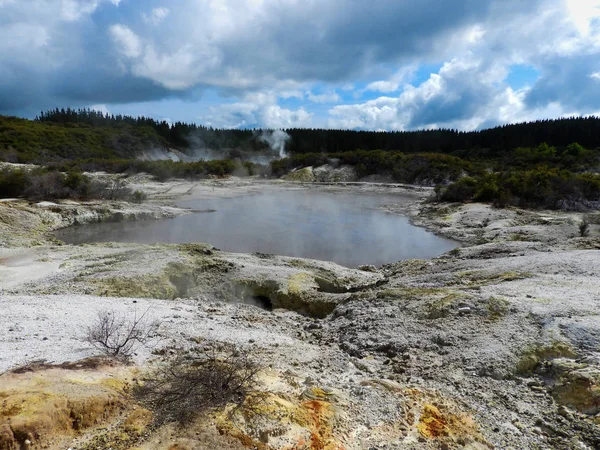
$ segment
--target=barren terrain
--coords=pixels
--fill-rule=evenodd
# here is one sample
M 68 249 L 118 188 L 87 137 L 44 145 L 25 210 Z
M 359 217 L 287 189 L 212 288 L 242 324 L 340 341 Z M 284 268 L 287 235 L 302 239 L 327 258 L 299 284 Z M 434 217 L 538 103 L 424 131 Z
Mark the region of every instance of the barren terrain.
M 398 185 L 350 183 L 306 183 L 301 188 L 379 192 L 401 191 L 413 200 L 385 207 L 388 211 L 409 216 L 414 223 L 462 243 L 462 247 L 432 260 L 408 260 L 377 268 L 348 269 L 332 263 L 269 255 L 225 253 L 204 244 L 171 245 L 101 244 L 70 246 L 55 241 L 50 232 L 69 225 L 105 220 L 140 220 L 192 213 L 167 204 L 178 198 L 243 195 L 266 189 L 299 188 L 297 184 L 230 179 L 192 183 L 181 181 L 158 183 L 139 175 L 131 185 L 148 193 L 151 200 L 143 204 L 73 202 L 29 204 L 21 200 L 0 202 L 0 359 L 0 387 L 0 449 L 31 448 L 215 449 L 220 448 L 306 449 L 599 449 L 600 443 L 600 228 L 592 224 L 586 237 L 579 236 L 580 213 L 496 209 L 484 204 L 439 204 L 426 202 L 431 190 Z M 244 411 L 217 411 L 184 427 L 151 425 L 151 414 L 129 398 L 130 388 L 166 356 L 197 346 L 209 348 L 230 342 L 262 362 L 260 402 L 248 401 Z M 156 321 L 152 345 L 138 349 L 130 366 L 102 359 L 82 337 L 102 309 L 126 317 L 146 311 Z

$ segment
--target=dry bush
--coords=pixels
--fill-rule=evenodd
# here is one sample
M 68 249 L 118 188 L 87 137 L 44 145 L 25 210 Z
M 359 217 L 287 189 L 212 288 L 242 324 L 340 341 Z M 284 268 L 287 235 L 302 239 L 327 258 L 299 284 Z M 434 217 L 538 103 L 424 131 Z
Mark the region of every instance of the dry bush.
M 579 227 L 579 232 L 581 237 L 585 237 L 588 236 L 589 232 L 589 223 L 587 219 L 588 218 L 583 217 L 585 218 L 580 222 Z
M 140 346 L 148 345 L 153 338 L 155 323 L 151 323 L 145 318 L 149 310 L 148 308 L 139 318 L 136 312 L 132 318 L 127 318 L 120 316 L 115 311 L 100 311 L 95 323 L 87 329 L 85 340 L 106 355 L 111 357 L 128 360 Z
M 127 185 L 126 181 L 122 179 L 118 179 L 111 182 L 104 184 L 103 198 L 110 200 L 126 200 L 132 197 L 132 191 Z
M 43 173 L 28 174 L 28 187 L 24 190 L 23 195 L 27 198 L 37 201 L 42 200 L 48 200 L 59 199 L 68 197 L 69 190 L 64 184 L 65 179 L 64 175 L 58 172 L 47 172 Z
M 147 377 L 143 385 L 139 386 L 134 392 L 139 401 L 154 412 L 156 423 L 178 422 L 186 423 L 204 413 L 233 404 L 240 407 L 251 393 L 255 392 L 258 374 L 261 368 L 259 364 L 251 359 L 248 354 L 239 351 L 231 345 L 220 352 L 213 350 L 206 352 L 195 350 L 186 355 L 169 360 Z

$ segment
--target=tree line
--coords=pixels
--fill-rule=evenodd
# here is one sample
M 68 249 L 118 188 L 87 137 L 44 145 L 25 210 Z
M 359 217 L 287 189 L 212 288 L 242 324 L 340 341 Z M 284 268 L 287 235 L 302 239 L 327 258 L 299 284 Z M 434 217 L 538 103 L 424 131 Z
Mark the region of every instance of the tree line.
M 465 158 L 497 156 L 519 147 L 536 147 L 543 143 L 562 149 L 575 141 L 587 149 L 600 148 L 600 117 L 590 116 L 545 120 L 500 126 L 483 130 L 465 132 L 451 129 L 408 131 L 374 131 L 311 129 L 285 129 L 290 138 L 286 146 L 287 152 L 292 154 L 321 152 L 326 153 L 335 153 L 358 149 L 367 150 L 400 151 L 404 153 L 414 153 L 433 152 L 451 154 Z M 88 109 L 56 109 L 40 113 L 35 121 L 98 127 L 117 127 L 122 125 L 151 128 L 170 146 L 182 149 L 199 147 L 216 149 L 265 150 L 269 145 L 259 136 L 273 130 L 245 129 L 219 129 L 196 124 L 179 122 L 171 123 L 143 116 L 137 117 L 110 114 Z

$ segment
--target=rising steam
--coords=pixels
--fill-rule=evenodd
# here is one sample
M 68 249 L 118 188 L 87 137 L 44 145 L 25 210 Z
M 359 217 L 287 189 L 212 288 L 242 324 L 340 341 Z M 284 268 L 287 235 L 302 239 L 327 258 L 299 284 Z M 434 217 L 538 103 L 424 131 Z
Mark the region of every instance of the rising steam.
M 280 158 L 284 158 L 287 157 L 286 148 L 286 144 L 291 138 L 285 131 L 281 130 L 275 130 L 270 132 L 264 131 L 259 137 L 260 140 L 268 144 L 274 152 L 278 152 Z

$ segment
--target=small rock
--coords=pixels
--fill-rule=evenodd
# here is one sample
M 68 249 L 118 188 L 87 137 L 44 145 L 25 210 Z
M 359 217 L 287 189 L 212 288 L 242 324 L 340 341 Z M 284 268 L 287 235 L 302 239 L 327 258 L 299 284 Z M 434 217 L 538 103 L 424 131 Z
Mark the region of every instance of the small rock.
M 557 411 L 558 414 L 563 417 L 569 420 L 573 420 L 573 414 L 564 406 L 560 406 Z
M 471 308 L 467 306 L 468 307 L 460 307 L 458 310 L 459 314 L 470 314 L 472 312 Z

